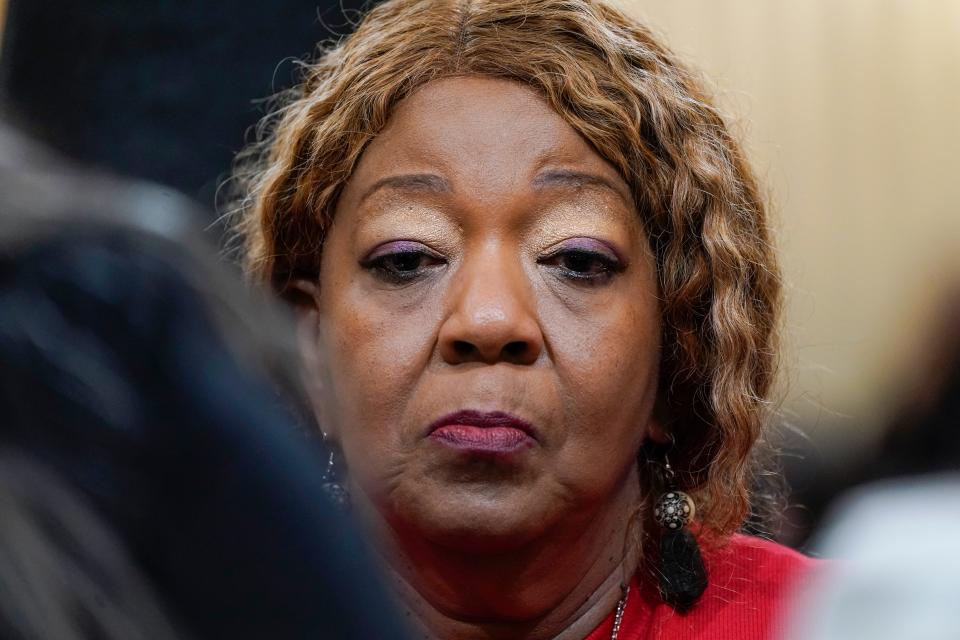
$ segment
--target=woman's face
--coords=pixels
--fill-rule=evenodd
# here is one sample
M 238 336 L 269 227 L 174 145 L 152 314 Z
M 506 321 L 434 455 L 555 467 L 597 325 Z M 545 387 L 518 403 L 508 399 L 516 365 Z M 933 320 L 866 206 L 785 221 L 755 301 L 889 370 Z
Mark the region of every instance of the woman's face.
M 330 379 L 328 427 L 343 446 L 354 490 L 362 491 L 394 530 L 445 544 L 502 547 L 524 544 L 564 519 L 585 518 L 635 481 L 635 455 L 650 433 L 660 351 L 660 323 L 654 262 L 627 185 L 582 137 L 529 88 L 509 81 L 472 77 L 433 81 L 399 104 L 384 131 L 367 148 L 341 196 L 324 247 L 316 304 L 319 320 L 318 344 Z

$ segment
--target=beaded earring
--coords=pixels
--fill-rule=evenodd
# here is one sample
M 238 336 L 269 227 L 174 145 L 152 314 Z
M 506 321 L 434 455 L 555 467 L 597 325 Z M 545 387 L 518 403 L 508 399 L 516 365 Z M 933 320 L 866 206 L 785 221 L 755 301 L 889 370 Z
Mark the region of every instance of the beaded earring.
M 654 519 L 662 529 L 660 549 L 660 590 L 662 599 L 679 612 L 686 612 L 703 593 L 707 585 L 707 574 L 696 538 L 686 526 L 694 519 L 696 510 L 694 501 L 689 495 L 677 489 L 674 472 L 665 454 L 663 469 L 665 491 L 655 503 Z
M 351 498 L 348 488 L 341 481 L 342 475 L 336 457 L 337 447 L 328 439 L 327 434 L 323 432 L 323 443 L 327 450 L 328 460 L 322 478 L 322 489 L 333 504 L 342 512 L 346 513 L 350 511 L 352 505 Z

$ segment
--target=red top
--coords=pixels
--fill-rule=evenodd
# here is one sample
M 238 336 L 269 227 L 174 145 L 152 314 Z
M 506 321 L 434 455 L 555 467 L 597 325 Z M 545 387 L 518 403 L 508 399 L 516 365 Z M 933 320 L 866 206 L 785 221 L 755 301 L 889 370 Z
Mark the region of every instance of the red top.
M 738 534 L 723 548 L 703 553 L 710 583 L 697 603 L 686 614 L 678 614 L 668 605 L 664 604 L 654 588 L 638 586 L 636 578 L 632 581 L 621 625 L 618 640 L 768 640 L 781 637 L 784 633 L 782 622 L 783 606 L 802 577 L 810 572 L 817 562 L 795 551 L 766 540 Z M 613 614 L 586 638 L 586 640 L 609 640 L 612 632 Z

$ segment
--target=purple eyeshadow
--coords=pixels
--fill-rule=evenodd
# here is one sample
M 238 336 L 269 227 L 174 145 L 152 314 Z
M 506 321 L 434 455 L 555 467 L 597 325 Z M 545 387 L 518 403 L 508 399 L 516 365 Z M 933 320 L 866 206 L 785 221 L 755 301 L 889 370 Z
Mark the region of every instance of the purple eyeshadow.
M 366 260 L 373 260 L 385 256 L 399 253 L 422 252 L 425 248 L 423 244 L 413 241 L 400 240 L 390 242 L 377 247 L 367 256 Z
M 617 250 L 607 243 L 597 239 L 584 237 L 573 238 L 562 243 L 556 250 L 577 250 L 603 254 L 613 260 L 622 261 L 622 258 Z

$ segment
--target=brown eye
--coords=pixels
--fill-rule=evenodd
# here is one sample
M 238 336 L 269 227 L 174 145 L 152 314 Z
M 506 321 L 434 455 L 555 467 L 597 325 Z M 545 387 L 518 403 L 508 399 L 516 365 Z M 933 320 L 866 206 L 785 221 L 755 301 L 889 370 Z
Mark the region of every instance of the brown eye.
M 443 259 L 429 251 L 419 243 L 404 242 L 400 243 L 391 243 L 378 249 L 360 264 L 381 280 L 396 284 L 411 282 L 422 276 L 433 267 L 444 263 Z
M 379 265 L 393 273 L 399 274 L 415 272 L 420 269 L 426 258 L 425 254 L 412 252 L 405 252 L 384 256 L 379 259 Z
M 602 253 L 579 249 L 570 249 L 556 252 L 540 260 L 541 264 L 555 268 L 564 278 L 592 284 L 605 282 L 621 271 L 622 267 L 618 261 Z
M 610 265 L 598 255 L 582 251 L 569 251 L 559 256 L 557 261 L 559 265 L 568 270 L 584 276 L 597 275 L 605 272 L 609 270 Z

